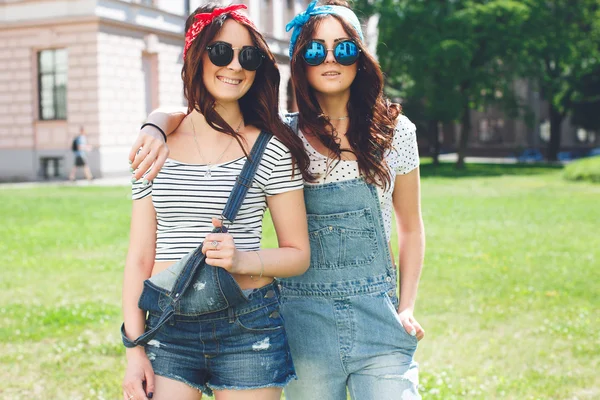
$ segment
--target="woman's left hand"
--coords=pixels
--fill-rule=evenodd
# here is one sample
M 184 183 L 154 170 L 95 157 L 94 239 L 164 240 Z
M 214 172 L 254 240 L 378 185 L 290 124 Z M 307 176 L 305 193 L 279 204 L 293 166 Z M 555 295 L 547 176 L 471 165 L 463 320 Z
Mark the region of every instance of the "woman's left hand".
M 240 253 L 236 248 L 232 235 L 228 233 L 209 233 L 206 237 L 203 243 L 202 251 L 206 256 L 206 263 L 211 266 L 220 267 L 231 273 L 239 273 L 239 259 Z M 212 222 L 215 227 L 221 227 L 221 221 L 213 217 Z
M 416 336 L 419 341 L 424 338 L 425 331 L 414 317 L 412 309 L 406 309 L 404 310 L 398 310 L 398 314 L 405 330 L 412 336 Z

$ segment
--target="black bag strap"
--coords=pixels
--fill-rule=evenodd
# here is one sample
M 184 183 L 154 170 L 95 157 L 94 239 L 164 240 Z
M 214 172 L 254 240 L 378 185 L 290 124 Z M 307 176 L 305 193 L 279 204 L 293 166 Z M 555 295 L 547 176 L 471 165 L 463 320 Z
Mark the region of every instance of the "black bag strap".
M 285 115 L 285 119 L 287 123 L 295 134 L 298 135 L 299 129 L 299 114 L 300 113 L 297 112 L 293 113 L 289 113 Z

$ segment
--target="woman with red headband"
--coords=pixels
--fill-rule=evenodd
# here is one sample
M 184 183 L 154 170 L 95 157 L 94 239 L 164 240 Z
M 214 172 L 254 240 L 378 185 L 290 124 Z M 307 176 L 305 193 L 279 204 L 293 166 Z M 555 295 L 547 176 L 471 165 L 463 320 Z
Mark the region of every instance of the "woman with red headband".
M 345 400 L 348 392 L 353 400 L 418 399 L 418 366 L 413 357 L 424 330 L 413 315 L 423 258 L 425 242 L 420 206 L 419 158 L 414 124 L 399 112 L 399 107 L 388 102 L 383 95 L 383 76 L 379 66 L 364 44 L 360 22 L 344 1 L 328 0 L 324 6 L 313 2 L 287 25 L 293 31 L 289 48 L 292 76 L 299 113 L 287 115 L 287 122 L 302 140 L 310 157 L 310 172 L 316 175 L 317 182 L 305 181 L 305 193 L 311 249 L 311 266 L 305 274 L 281 280 L 282 291 L 281 306 L 299 379 L 286 387 L 286 400 L 324 399 Z M 153 138 L 151 132 L 142 133 L 137 144 L 154 149 L 144 161 L 146 167 L 155 161 L 154 169 L 159 169 L 167 149 L 162 137 Z M 157 112 L 148 117 L 168 131 L 179 123 L 182 116 Z M 390 245 L 392 221 L 394 213 L 398 230 L 399 264 L 397 268 Z
M 277 115 L 279 75 L 273 54 L 269 50 L 263 37 L 240 11 L 244 6 L 221 8 L 202 6 L 187 19 L 182 76 L 188 105 L 187 116 L 169 138 L 170 157 L 152 182 L 145 178 L 134 181 L 130 241 L 123 283 L 123 341 L 127 349 L 127 367 L 123 384 L 123 400 L 169 399 L 198 400 L 205 393 L 214 393 L 217 400 L 280 399 L 283 386 L 296 377 L 279 307 L 279 288 L 273 277 L 288 277 L 304 273 L 309 266 L 309 246 L 302 180 L 309 162 L 301 141 Z M 262 219 L 268 205 L 280 248 L 260 250 Z M 206 263 L 202 269 L 188 271 L 189 261 L 204 254 Z M 153 290 L 157 291 L 156 309 L 145 305 Z M 147 147 L 142 147 L 135 159 L 139 161 L 149 154 Z M 201 279 L 207 271 L 218 271 L 213 276 L 222 280 Z M 230 200 L 237 210 L 229 212 Z M 212 295 L 225 294 L 223 299 Z

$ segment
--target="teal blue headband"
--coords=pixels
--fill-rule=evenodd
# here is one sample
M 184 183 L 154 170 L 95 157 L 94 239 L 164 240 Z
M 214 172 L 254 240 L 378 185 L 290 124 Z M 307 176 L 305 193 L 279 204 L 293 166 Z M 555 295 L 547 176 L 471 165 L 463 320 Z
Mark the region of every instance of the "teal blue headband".
M 292 59 L 294 48 L 303 27 L 312 16 L 327 14 L 340 16 L 353 27 L 360 37 L 361 41 L 364 41 L 361 25 L 359 20 L 355 13 L 347 7 L 341 6 L 331 5 L 317 6 L 317 0 L 310 3 L 305 11 L 299 14 L 291 21 L 286 25 L 286 31 L 293 30 L 289 46 L 289 55 Z

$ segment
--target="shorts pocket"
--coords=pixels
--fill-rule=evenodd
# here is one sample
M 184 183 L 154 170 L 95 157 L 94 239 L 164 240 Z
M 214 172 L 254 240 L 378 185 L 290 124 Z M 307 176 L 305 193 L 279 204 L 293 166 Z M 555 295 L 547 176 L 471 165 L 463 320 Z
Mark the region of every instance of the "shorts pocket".
M 244 330 L 255 333 L 266 332 L 274 332 L 283 329 L 283 319 L 279 311 L 278 307 L 264 307 L 257 310 L 245 314 L 239 315 L 236 319 L 236 324 Z

